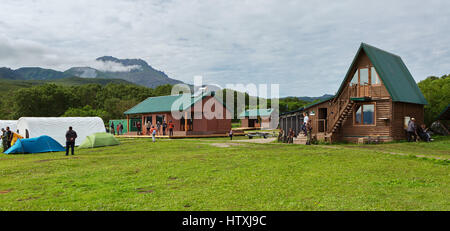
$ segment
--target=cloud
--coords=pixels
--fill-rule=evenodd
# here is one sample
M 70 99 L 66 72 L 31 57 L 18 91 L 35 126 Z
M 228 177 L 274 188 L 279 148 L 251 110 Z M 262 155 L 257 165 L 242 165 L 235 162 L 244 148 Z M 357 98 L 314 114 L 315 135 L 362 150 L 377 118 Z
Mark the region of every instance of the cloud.
M 135 70 L 142 70 L 142 66 L 138 65 L 128 65 L 126 66 L 120 63 L 115 62 L 111 61 L 96 61 L 89 67 L 91 67 L 104 72 L 129 72 Z
M 50 68 L 62 69 L 74 66 L 90 66 L 95 58 L 106 55 L 122 58 L 140 58 L 174 78 L 191 83 L 194 75 L 203 75 L 205 84 L 218 84 L 223 87 L 228 83 L 279 83 L 282 96 L 294 95 L 299 96 L 304 95 L 317 96 L 326 93 L 334 93 L 338 88 L 361 42 L 365 42 L 401 56 L 417 81 L 432 75 L 441 75 L 449 73 L 450 53 L 450 1 L 431 0 L 426 2 L 415 0 L 390 1 L 386 0 L 372 1 L 325 1 L 265 0 L 260 1 L 240 0 L 195 1 L 175 0 L 170 1 L 152 0 L 124 0 L 112 1 L 100 0 L 60 1 L 54 0 L 44 1 L 18 0 L 3 4 L 0 16 L 0 37 L 8 40 L 7 47 L 1 42 L 0 64 L 6 66 L 44 65 Z

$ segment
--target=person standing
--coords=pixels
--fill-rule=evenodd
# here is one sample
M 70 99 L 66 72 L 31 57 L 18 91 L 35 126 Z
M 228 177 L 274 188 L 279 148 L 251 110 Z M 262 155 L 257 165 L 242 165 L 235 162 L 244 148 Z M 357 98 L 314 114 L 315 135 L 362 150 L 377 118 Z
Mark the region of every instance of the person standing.
M 169 136 L 173 136 L 173 133 L 174 125 L 170 119 L 169 124 Z
M 146 126 L 146 135 L 151 135 L 150 131 L 151 127 L 151 122 L 149 121 L 147 121 Z
M 230 129 L 229 134 L 230 140 L 234 139 L 233 138 L 233 131 L 234 130 Z
M 7 148 L 8 150 L 11 146 L 11 142 L 13 138 L 13 134 L 9 127 L 6 127 L 6 134 L 7 144 Z
M 158 120 L 157 123 L 157 127 L 156 125 L 157 129 L 157 134 L 159 137 L 160 134 L 161 124 Z
M 123 128 L 124 128 L 122 123 L 120 123 L 120 134 L 123 135 Z
M 8 148 L 7 142 L 8 142 L 6 134 L 6 130 L 3 128 L 0 130 L 2 131 L 2 135 L 1 136 L 3 148 L 3 152 L 6 152 Z
M 305 127 L 306 127 L 307 135 L 307 140 L 306 145 L 311 145 L 312 133 L 312 129 L 311 120 L 308 120 L 308 121 Z
M 75 132 L 71 126 L 70 126 L 68 131 L 66 133 L 66 156 L 70 155 L 69 154 L 69 147 L 71 150 L 72 155 L 74 155 L 74 153 L 75 141 L 77 137 L 77 133 Z
M 306 124 L 308 123 L 309 119 L 308 114 L 305 112 L 303 112 L 303 116 L 304 116 L 302 129 L 304 133 L 305 136 L 307 136 L 307 131 Z
M 120 122 L 116 127 L 117 135 L 121 135 L 120 132 Z
M 166 135 L 166 131 L 167 125 L 166 121 L 164 120 L 162 125 L 163 133 L 164 137 Z
M 153 125 L 150 131 L 150 132 L 152 136 L 152 141 L 155 142 L 156 130 L 156 129 Z
M 415 142 L 417 139 L 417 127 L 415 122 L 415 118 L 411 118 L 409 122 L 408 121 L 407 132 L 407 136 L 408 142 Z
M 116 135 L 115 134 L 114 122 L 111 122 L 111 131 L 110 131 L 112 135 Z
M 141 135 L 141 123 L 138 121 L 136 125 L 137 129 L 137 134 L 140 135 Z

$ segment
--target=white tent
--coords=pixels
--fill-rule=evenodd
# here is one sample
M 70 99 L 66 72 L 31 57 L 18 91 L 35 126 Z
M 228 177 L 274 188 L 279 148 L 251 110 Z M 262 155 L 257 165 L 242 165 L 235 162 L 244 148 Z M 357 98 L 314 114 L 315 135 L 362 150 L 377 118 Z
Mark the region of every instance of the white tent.
M 65 135 L 69 127 L 72 126 L 74 131 L 77 133 L 77 137 L 75 145 L 77 146 L 81 144 L 87 136 L 91 135 L 98 132 L 106 132 L 105 126 L 102 119 L 98 117 L 23 117 L 18 120 L 17 124 L 17 128 L 22 136 L 26 137 L 26 132 L 28 132 L 30 138 L 38 137 L 44 135 L 50 136 L 51 137 L 64 146 L 66 145 L 66 140 Z
M 17 120 L 0 120 L 0 129 L 2 128 L 6 129 L 6 127 L 9 127 L 11 131 L 16 132 L 17 126 Z M 0 139 L 1 141 L 1 136 Z

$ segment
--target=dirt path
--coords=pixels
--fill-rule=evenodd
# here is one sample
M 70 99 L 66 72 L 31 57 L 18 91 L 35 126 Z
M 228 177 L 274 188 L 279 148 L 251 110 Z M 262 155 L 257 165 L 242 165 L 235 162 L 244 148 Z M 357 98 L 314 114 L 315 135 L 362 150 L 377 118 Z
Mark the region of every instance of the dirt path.
M 216 147 L 226 148 L 232 146 L 240 146 L 243 144 L 235 143 L 228 142 L 226 143 L 210 143 L 209 145 Z
M 269 138 L 265 139 L 261 138 L 262 139 L 255 139 L 241 140 L 232 141 L 235 142 L 252 143 L 260 143 L 258 144 L 269 143 L 274 141 L 278 138 Z

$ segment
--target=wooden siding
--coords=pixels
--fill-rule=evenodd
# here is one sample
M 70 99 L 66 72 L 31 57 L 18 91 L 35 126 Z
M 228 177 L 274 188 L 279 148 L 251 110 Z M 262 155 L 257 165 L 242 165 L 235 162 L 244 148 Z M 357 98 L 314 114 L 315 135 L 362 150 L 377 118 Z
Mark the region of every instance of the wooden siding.
M 393 139 L 398 140 L 402 140 L 406 139 L 406 132 L 404 128 L 404 117 L 408 116 L 409 117 L 414 117 L 418 126 L 424 122 L 424 107 L 423 105 L 407 103 L 397 102 L 392 103 L 393 108 L 392 121 L 391 132 Z
M 343 124 L 336 132 L 336 136 L 339 140 L 354 141 L 359 138 L 371 136 L 378 136 L 384 140 L 392 140 L 390 132 L 391 100 L 381 100 L 375 101 L 364 102 L 364 104 L 369 103 L 375 103 L 375 124 L 371 125 L 360 125 L 354 124 L 354 115 L 356 107 L 362 103 L 355 104 L 352 111 L 352 114 Z M 386 119 L 382 118 L 388 118 Z
M 226 133 L 230 131 L 231 127 L 231 114 L 229 110 L 213 97 L 206 97 L 201 101 L 197 102 L 193 107 L 191 107 L 193 113 L 201 113 L 202 115 L 201 119 L 196 119 L 194 115 L 193 127 L 192 131 L 186 131 L 182 130 L 184 124 L 182 125 L 180 120 L 173 118 L 171 112 L 163 112 L 155 113 L 141 114 L 142 133 L 147 135 L 151 135 L 146 133 L 146 126 L 145 121 L 146 117 L 152 116 L 152 125 L 156 125 L 156 115 L 163 115 L 168 124 L 170 120 L 174 125 L 174 135 L 186 135 L 193 134 L 197 135 L 204 134 L 211 134 Z M 223 119 L 217 118 L 210 119 L 205 118 L 205 114 L 202 114 L 201 111 L 206 103 L 210 104 L 212 108 L 212 113 L 216 112 L 215 111 L 215 106 L 219 105 L 223 110 L 221 114 Z M 166 132 L 168 133 L 169 129 L 167 128 Z

